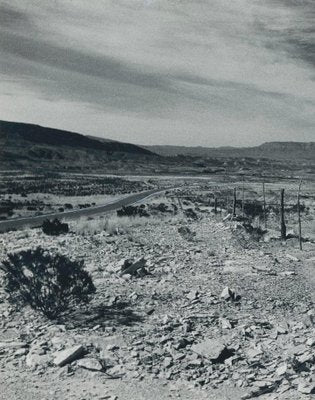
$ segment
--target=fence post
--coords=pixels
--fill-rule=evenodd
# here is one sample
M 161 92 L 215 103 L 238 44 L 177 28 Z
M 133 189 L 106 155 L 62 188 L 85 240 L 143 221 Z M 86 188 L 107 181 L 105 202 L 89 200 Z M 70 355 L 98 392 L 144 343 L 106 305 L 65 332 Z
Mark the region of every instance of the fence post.
M 183 211 L 183 209 L 181 201 L 178 195 L 177 194 L 177 198 L 181 211 Z
M 265 229 L 267 229 L 267 225 L 266 212 L 266 205 L 265 188 L 265 182 L 263 182 L 263 209 L 264 221 L 264 225 Z
M 299 247 L 301 251 L 302 249 L 302 237 L 301 222 L 301 218 L 300 201 L 300 193 L 302 182 L 302 178 L 299 183 L 297 198 L 297 207 L 298 217 L 299 235 Z
M 233 217 L 237 216 L 236 215 L 236 188 L 234 188 L 233 193 Z
M 214 213 L 217 214 L 217 197 L 215 197 L 214 200 Z
M 244 218 L 244 203 L 245 199 L 244 186 L 244 177 L 243 175 L 242 186 L 242 215 Z
M 286 228 L 284 214 L 284 189 L 281 189 L 281 205 L 280 212 L 281 230 L 281 238 L 284 240 L 286 240 Z

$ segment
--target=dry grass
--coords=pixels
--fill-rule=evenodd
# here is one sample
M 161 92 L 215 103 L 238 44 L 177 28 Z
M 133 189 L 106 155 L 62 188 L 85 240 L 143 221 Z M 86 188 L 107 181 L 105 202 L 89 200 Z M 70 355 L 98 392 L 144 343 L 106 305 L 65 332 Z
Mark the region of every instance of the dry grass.
M 78 234 L 85 235 L 91 235 L 106 231 L 108 233 L 112 235 L 118 234 L 129 233 L 134 228 L 149 225 L 156 225 L 167 222 L 171 219 L 174 219 L 174 217 L 164 216 L 152 217 L 152 216 L 148 218 L 136 216 L 134 217 L 119 217 L 115 215 L 109 215 L 104 217 L 103 216 L 94 218 L 92 219 L 82 218 L 76 221 L 70 222 L 70 230 Z

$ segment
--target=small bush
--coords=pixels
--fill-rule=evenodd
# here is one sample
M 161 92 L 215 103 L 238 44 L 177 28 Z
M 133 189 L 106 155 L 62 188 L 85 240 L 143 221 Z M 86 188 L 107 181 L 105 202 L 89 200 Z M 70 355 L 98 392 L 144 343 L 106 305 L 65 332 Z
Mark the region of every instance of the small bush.
M 58 254 L 54 255 L 40 247 L 34 250 L 27 250 L 12 254 L 8 254 L 8 259 L 2 262 L 0 266 L 4 273 L 5 290 L 9 295 L 9 299 L 12 304 L 21 305 L 29 304 L 34 309 L 39 310 L 49 318 L 55 318 L 60 312 L 65 311 L 68 307 L 81 302 L 87 302 L 89 299 L 89 295 L 95 292 L 95 287 L 89 274 L 84 269 L 84 265 L 83 261 L 78 262 L 72 261 L 66 257 Z
M 254 203 L 244 203 L 244 211 L 245 215 L 251 218 L 258 217 L 256 216 L 262 217 L 263 215 L 263 206 L 260 204 L 256 202 L 252 202 Z
M 45 220 L 42 225 L 42 229 L 45 234 L 50 235 L 58 235 L 66 233 L 70 232 L 69 231 L 69 227 L 67 223 L 62 223 L 57 219 L 52 220 L 54 221 Z
M 189 208 L 184 210 L 184 215 L 185 213 L 186 217 L 191 219 L 196 220 L 198 219 L 198 215 L 197 214 L 192 208 Z
M 124 206 L 116 212 L 118 217 L 126 217 L 124 216 L 131 217 L 139 216 L 142 217 L 148 217 L 151 215 L 147 212 L 146 207 L 144 204 L 142 204 L 138 206 L 131 206 L 133 205 L 128 206 Z

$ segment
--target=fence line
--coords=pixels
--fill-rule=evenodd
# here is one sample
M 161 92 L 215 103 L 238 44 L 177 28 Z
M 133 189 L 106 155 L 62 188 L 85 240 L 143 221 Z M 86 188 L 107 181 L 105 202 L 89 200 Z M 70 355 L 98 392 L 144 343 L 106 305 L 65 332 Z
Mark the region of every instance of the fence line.
M 266 186 L 265 182 L 262 182 L 262 199 L 245 199 L 245 187 L 243 179 L 241 190 L 241 198 L 237 199 L 237 188 L 223 188 L 210 189 L 212 195 L 209 199 L 208 205 L 214 207 L 214 213 L 217 214 L 219 206 L 220 212 L 222 212 L 222 203 L 227 210 L 230 209 L 233 217 L 237 217 L 237 206 L 240 205 L 242 215 L 244 218 L 246 204 L 254 204 L 262 206 L 262 212 L 265 230 L 267 227 L 267 211 L 268 207 L 275 207 L 279 210 L 280 220 L 280 226 L 281 238 L 286 241 L 287 237 L 287 232 L 285 212 L 290 208 L 296 207 L 296 209 L 298 220 L 298 229 L 299 247 L 301 251 L 303 239 L 302 234 L 301 211 L 301 200 L 302 196 L 301 192 L 302 180 L 301 178 L 297 190 L 297 201 L 294 203 L 285 203 L 285 193 L 288 192 L 292 195 L 294 189 L 290 188 L 284 189 L 285 188 L 280 189 L 279 202 L 270 202 L 266 201 Z M 205 193 L 209 195 L 209 190 L 204 190 L 204 194 L 196 194 L 167 196 L 172 199 L 177 199 L 178 203 L 182 199 L 192 200 L 192 198 L 198 199 L 199 198 L 204 198 Z M 273 198 L 276 194 L 274 188 L 272 194 Z M 222 196 L 220 200 L 219 192 Z

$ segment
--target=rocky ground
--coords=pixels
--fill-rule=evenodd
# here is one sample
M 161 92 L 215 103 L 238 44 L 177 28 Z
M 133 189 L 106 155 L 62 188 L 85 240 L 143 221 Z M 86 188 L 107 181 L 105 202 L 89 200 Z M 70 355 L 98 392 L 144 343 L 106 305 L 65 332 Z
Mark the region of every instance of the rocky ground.
M 315 391 L 315 328 L 314 289 L 315 245 L 305 242 L 303 251 L 298 250 L 297 240 L 256 242 L 247 234 L 239 223 L 205 212 L 196 221 L 180 214 L 173 217 L 148 219 L 147 224 L 135 225 L 125 234 L 111 235 L 106 232 L 85 235 L 73 233 L 47 239 L 40 229 L 7 233 L 0 235 L 0 254 L 2 259 L 10 252 L 40 245 L 75 259 L 84 259 L 86 267 L 92 274 L 97 291 L 91 303 L 53 321 L 48 320 L 31 309 L 16 310 L 9 306 L 4 290 L 0 292 L 0 373 L 1 399 L 82 399 L 167 399 L 171 398 L 192 399 L 244 399 L 258 397 L 265 399 L 310 399 Z M 137 271 L 130 276 L 124 269 L 135 261 L 139 262 Z

